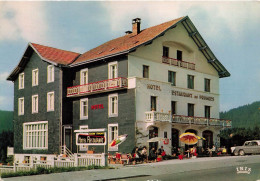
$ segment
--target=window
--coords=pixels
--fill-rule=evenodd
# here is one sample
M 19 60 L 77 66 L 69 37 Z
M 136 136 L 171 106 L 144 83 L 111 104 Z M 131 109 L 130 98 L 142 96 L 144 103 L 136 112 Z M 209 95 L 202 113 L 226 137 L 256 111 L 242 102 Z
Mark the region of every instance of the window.
M 87 68 L 82 70 L 80 72 L 80 85 L 88 84 L 88 69 Z
M 108 64 L 109 69 L 108 72 L 109 73 L 108 78 L 110 79 L 114 79 L 118 77 L 118 66 L 117 62 L 112 62 Z
M 23 126 L 23 148 L 26 149 L 48 149 L 48 122 L 46 121 L 42 121 L 40 122 L 34 122 L 24 123 Z
M 188 85 L 186 86 L 190 89 L 194 89 L 194 76 L 192 75 L 188 75 L 187 78 Z
M 20 98 L 18 100 L 18 115 L 24 115 L 24 97 Z
M 210 92 L 210 79 L 206 79 L 205 77 L 204 82 L 205 87 L 204 88 L 205 92 Z
M 194 117 L 194 104 L 188 104 L 188 116 Z
M 32 113 L 38 113 L 38 95 L 33 95 L 32 98 Z
M 210 118 L 211 117 L 210 114 L 210 106 L 205 106 L 205 118 Z
M 176 113 L 176 101 L 171 101 L 171 109 L 172 115 L 175 115 Z
M 169 57 L 169 47 L 167 47 L 163 46 L 163 57 Z
M 182 60 L 182 51 L 178 50 L 177 51 L 177 60 Z
M 108 124 L 108 144 L 109 142 L 108 147 L 108 151 L 118 151 L 118 147 L 117 145 L 112 147 L 110 147 L 110 143 L 115 139 L 118 137 L 118 124 Z
M 86 145 L 80 145 L 79 147 L 79 151 L 87 151 L 88 150 L 88 146 Z M 83 125 L 79 126 L 80 131 L 81 130 L 84 130 L 88 129 L 88 125 Z
M 149 78 L 149 66 L 143 65 L 143 78 Z
M 34 69 L 33 71 L 32 69 L 32 86 L 37 86 L 38 84 L 38 69 Z
M 157 102 L 156 99 L 158 99 L 154 96 L 151 96 L 151 111 L 156 111 L 156 106 Z
M 176 72 L 170 71 L 168 71 L 168 82 L 170 82 L 172 86 L 176 86 Z
M 19 89 L 24 89 L 24 73 L 20 73 L 19 76 Z
M 54 92 L 48 92 L 47 95 L 47 111 L 54 111 Z
M 118 94 L 111 94 L 113 95 L 109 95 L 109 117 L 117 117 L 118 115 Z
M 53 65 L 49 65 L 47 68 L 47 83 L 52 82 L 54 82 L 54 66 Z
M 81 99 L 80 102 L 80 117 L 81 121 L 83 119 L 88 119 L 88 98 L 84 98 L 86 99 Z

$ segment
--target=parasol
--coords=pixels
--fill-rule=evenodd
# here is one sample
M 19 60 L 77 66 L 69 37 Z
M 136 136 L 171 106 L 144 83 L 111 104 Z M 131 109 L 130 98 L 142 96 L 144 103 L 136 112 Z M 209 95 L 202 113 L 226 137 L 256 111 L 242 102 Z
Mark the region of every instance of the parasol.
M 198 141 L 198 137 L 193 133 L 192 133 L 186 132 L 188 133 L 184 133 L 179 136 L 180 140 L 181 141 L 188 145 L 193 145 L 197 143 Z
M 126 134 L 122 135 L 119 136 L 115 139 L 109 144 L 111 146 L 109 147 L 117 146 L 124 142 L 126 139 L 128 135 Z

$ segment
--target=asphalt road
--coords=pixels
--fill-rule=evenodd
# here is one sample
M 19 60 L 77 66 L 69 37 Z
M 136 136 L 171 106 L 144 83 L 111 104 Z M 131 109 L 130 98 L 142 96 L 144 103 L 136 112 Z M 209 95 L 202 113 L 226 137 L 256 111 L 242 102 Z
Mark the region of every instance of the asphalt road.
M 131 180 L 140 181 L 184 181 L 188 180 L 193 181 L 260 181 L 260 163 L 256 163 L 254 164 L 243 164 L 243 170 L 247 170 L 249 172 L 242 173 L 236 172 L 241 168 L 239 167 L 233 167 L 235 166 L 210 169 L 206 169 L 193 171 L 189 171 L 176 173 L 165 174 L 153 176 L 141 176 L 133 178 L 121 179 L 118 180 L 125 181 Z
M 149 181 L 176 181 L 180 180 L 203 181 L 239 181 L 260 181 L 260 155 L 249 156 L 238 157 L 233 156 L 223 157 L 203 158 L 179 160 L 174 160 L 162 161 L 162 162 L 121 167 L 117 169 L 95 170 L 91 170 L 75 172 L 61 173 L 45 175 L 30 176 L 11 178 L 4 178 L 3 181 L 81 181 L 96 180 L 106 181 L 113 180 Z M 236 171 L 242 171 L 243 168 L 243 172 L 248 171 L 245 173 L 239 173 Z

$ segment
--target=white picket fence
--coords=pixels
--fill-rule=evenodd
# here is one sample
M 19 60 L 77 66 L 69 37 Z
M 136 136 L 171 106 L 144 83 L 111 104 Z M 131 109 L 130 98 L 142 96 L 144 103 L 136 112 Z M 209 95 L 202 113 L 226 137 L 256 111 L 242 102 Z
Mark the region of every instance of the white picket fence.
M 38 167 L 50 168 L 53 167 L 76 167 L 80 166 L 81 167 L 85 167 L 93 165 L 98 166 L 105 166 L 105 154 L 103 153 L 101 154 L 85 154 L 77 155 L 79 154 L 74 154 L 74 160 L 72 160 L 68 158 L 53 160 L 42 161 L 40 160 L 35 161 L 32 163 L 28 165 L 29 164 L 14 164 L 14 166 L 0 166 L 0 174 L 3 173 L 15 172 L 20 171 L 28 171 L 32 169 L 36 169 Z

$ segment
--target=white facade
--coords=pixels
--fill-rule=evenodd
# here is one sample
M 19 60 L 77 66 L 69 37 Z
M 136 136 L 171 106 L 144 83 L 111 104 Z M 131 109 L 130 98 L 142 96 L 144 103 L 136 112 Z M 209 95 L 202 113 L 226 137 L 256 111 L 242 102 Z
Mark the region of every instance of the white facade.
M 142 46 L 128 56 L 128 89 L 136 88 L 136 128 L 140 134 L 136 136 L 137 146 L 146 145 L 148 148 L 149 129 L 152 125 L 158 128 L 158 137 L 166 137 L 171 141 L 166 145 L 160 142 L 158 146 L 163 145 L 167 153 L 171 153 L 171 143 L 172 128 L 179 130 L 179 134 L 184 133 L 187 129 L 192 129 L 196 131 L 198 136 L 203 136 L 203 131 L 208 130 L 213 133 L 213 143 L 219 144 L 219 140 L 216 136 L 223 127 L 219 126 L 218 117 L 219 119 L 219 77 L 218 73 L 199 50 L 197 46 L 188 34 L 182 25 L 178 25 L 177 27 L 166 32 L 165 35 L 154 40 L 151 45 Z M 182 51 L 182 60 L 190 63 L 195 64 L 195 69 L 184 68 L 180 66 L 170 65 L 162 62 L 163 50 L 163 46 L 169 47 L 169 58 L 177 59 L 177 50 Z M 188 116 L 188 104 L 194 104 L 194 118 L 185 117 L 186 120 L 191 119 L 189 124 L 182 122 L 176 123 L 173 121 L 172 106 L 171 108 L 172 101 L 176 101 L 175 115 Z M 210 107 L 210 118 L 216 118 L 204 120 L 208 122 L 207 126 L 194 123 L 196 116 L 200 122 L 205 116 L 205 106 Z M 176 85 L 172 86 L 168 81 L 168 71 L 175 71 L 176 79 Z M 194 89 L 187 88 L 187 75 L 194 75 Z M 155 113 L 151 112 L 151 96 L 156 97 L 156 109 Z M 149 78 L 143 78 L 143 65 L 149 66 Z M 205 79 L 210 79 L 210 93 L 204 90 Z M 159 119 L 151 121 L 149 118 L 149 111 L 151 115 L 161 116 Z M 216 125 L 211 127 L 212 120 Z M 202 141 L 197 144 L 202 147 Z M 181 142 L 178 146 L 185 146 Z

